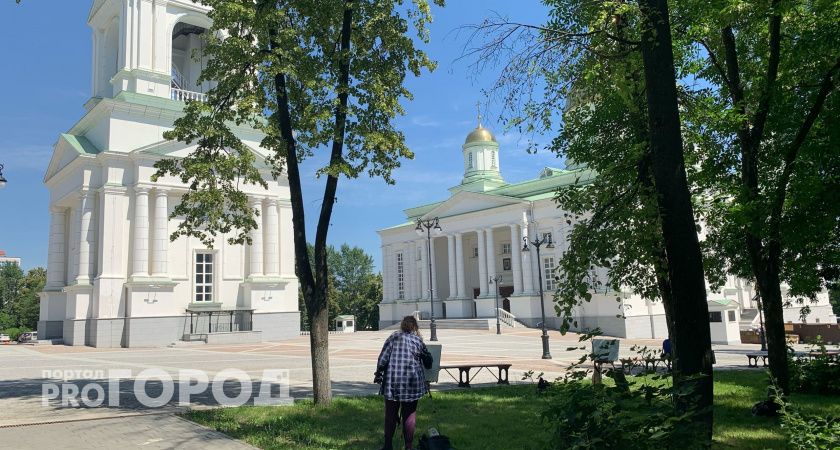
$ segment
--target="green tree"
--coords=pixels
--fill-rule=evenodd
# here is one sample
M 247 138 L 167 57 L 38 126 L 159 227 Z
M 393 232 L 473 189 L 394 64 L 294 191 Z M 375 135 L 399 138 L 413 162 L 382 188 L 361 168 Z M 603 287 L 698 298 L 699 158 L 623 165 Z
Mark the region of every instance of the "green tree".
M 435 67 L 432 61 L 418 48 L 410 31 L 412 24 L 420 41 L 428 41 L 426 25 L 431 19 L 429 4 L 424 0 L 417 0 L 407 6 L 398 0 L 303 0 L 294 2 L 221 0 L 200 0 L 212 9 L 209 15 L 213 22 L 205 49 L 209 61 L 200 78 L 216 82 L 205 103 L 191 102 L 167 138 L 198 144 L 196 150 L 182 159 L 159 162 L 157 175 L 174 174 L 191 187 L 173 213 L 185 219 L 172 236 L 194 235 L 211 244 L 215 234 L 233 232 L 233 242 L 248 242 L 248 232 L 258 225 L 239 183 L 265 185 L 254 163 L 254 156 L 233 133 L 232 125 L 250 126 L 266 134 L 260 145 L 273 153 L 269 160 L 277 177 L 284 172 L 288 180 L 292 204 L 296 269 L 309 318 L 314 397 L 317 404 L 328 404 L 331 399 L 328 342 L 329 312 L 328 303 L 327 236 L 340 177 L 354 178 L 364 173 L 392 182 L 391 173 L 403 159 L 412 157 L 402 134 L 393 127 L 393 119 L 404 112 L 399 101 L 412 97 L 404 86 L 405 77 Z M 301 185 L 300 160 L 325 150 L 329 162 L 314 175 L 326 177 L 314 239 L 314 263 L 308 255 L 304 200 Z
M 339 249 L 331 247 L 328 258 L 331 272 L 335 279 L 337 295 L 337 312 L 343 314 L 353 314 L 356 318 L 357 329 L 378 329 L 378 305 L 381 298 L 381 278 L 373 274 L 373 258 L 358 247 L 351 247 L 344 243 Z
M 8 307 L 15 302 L 19 296 L 24 283 L 24 273 L 19 265 L 10 262 L 0 263 L 0 311 L 8 314 Z M 16 326 L 14 317 L 10 316 L 5 320 L 13 322 L 9 326 Z
M 378 304 L 382 297 L 382 284 L 381 275 L 373 273 L 373 258 L 358 247 L 352 247 L 347 244 L 343 244 L 338 250 L 333 246 L 327 246 L 328 262 L 328 291 L 330 326 L 333 326 L 335 317 L 339 314 L 352 314 L 356 316 L 356 330 L 370 329 L 374 330 L 378 328 Z M 301 311 L 305 311 L 306 306 L 301 292 L 299 299 Z M 302 316 L 302 328 L 308 330 L 308 324 Z M 310 243 L 308 247 L 310 255 L 315 251 Z
M 44 268 L 38 267 L 30 270 L 25 274 L 17 264 L 5 263 L 0 266 L 0 329 L 14 327 L 33 329 L 37 328 L 40 306 L 38 293 L 43 290 L 46 280 L 46 272 Z
M 550 20 L 542 27 L 517 24 L 502 20 L 486 22 L 478 29 L 490 35 L 489 45 L 476 49 L 481 61 L 504 59 L 505 70 L 496 86 L 511 113 L 508 124 L 528 133 L 562 130 L 549 147 L 588 167 L 596 173 L 581 172 L 580 185 L 561 190 L 556 198 L 571 214 L 569 225 L 576 218 L 568 250 L 562 259 L 558 310 L 568 327 L 572 308 L 582 300 L 588 300 L 601 281 L 592 279 L 596 266 L 608 267 L 611 285 L 615 290 L 628 286 L 648 298 L 663 298 L 675 355 L 674 383 L 686 394 L 675 398 L 679 410 L 694 409 L 701 442 L 710 442 L 711 430 L 712 371 L 709 329 L 702 261 L 686 177 L 676 83 L 679 66 L 675 67 L 667 4 L 663 1 L 613 2 L 589 2 L 548 0 Z M 511 55 L 499 56 L 498 49 L 509 49 L 510 41 L 519 43 Z
M 772 376 L 784 392 L 788 392 L 789 380 L 784 329 L 782 283 L 788 284 L 792 296 L 812 297 L 840 274 L 840 136 L 840 99 L 836 93 L 840 68 L 840 5 L 831 1 L 793 2 L 777 0 L 750 2 L 723 0 L 710 3 L 698 1 L 680 2 L 678 12 L 688 18 L 680 23 L 683 38 L 696 44 L 699 63 L 696 75 L 709 86 L 691 107 L 687 129 L 696 135 L 691 165 L 697 168 L 695 185 L 709 194 L 700 209 L 707 227 L 706 263 L 711 280 L 719 282 L 726 273 L 754 279 L 762 300 Z

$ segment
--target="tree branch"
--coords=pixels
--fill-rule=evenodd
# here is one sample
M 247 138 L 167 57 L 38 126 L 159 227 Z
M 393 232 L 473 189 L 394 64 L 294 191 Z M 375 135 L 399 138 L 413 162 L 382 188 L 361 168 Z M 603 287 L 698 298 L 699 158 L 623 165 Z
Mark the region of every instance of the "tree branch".
M 788 185 L 794 169 L 797 156 L 809 133 L 820 113 L 827 97 L 833 90 L 835 86 L 834 76 L 840 68 L 840 58 L 838 58 L 834 65 L 830 68 L 822 80 L 819 91 L 815 100 L 799 129 L 794 139 L 785 152 L 783 166 L 783 170 L 776 187 L 774 201 L 771 208 L 768 251 L 778 255 L 781 250 L 781 239 L 780 234 L 781 218 Z
M 350 60 L 350 40 L 352 27 L 353 7 L 353 0 L 347 0 L 345 4 L 341 33 L 340 52 L 340 59 L 338 71 L 339 77 L 337 89 L 338 93 L 338 103 L 335 108 L 335 125 L 330 160 L 330 168 L 335 169 L 342 161 L 342 157 L 347 117 L 347 108 L 349 96 Z M 327 180 L 318 221 L 314 246 L 316 274 L 327 274 L 326 242 L 329 229 L 331 213 L 335 202 L 335 197 L 339 175 L 330 171 L 327 176 Z M 316 281 L 326 289 L 326 277 L 322 280 L 320 276 Z
M 763 138 L 763 134 L 770 108 L 770 102 L 777 78 L 780 59 L 781 37 L 780 29 L 781 21 L 781 15 L 779 11 L 781 0 L 773 0 L 771 6 L 772 14 L 769 21 L 769 45 L 770 51 L 764 88 L 761 93 L 758 107 L 756 111 L 751 134 L 751 146 L 757 151 L 760 143 Z

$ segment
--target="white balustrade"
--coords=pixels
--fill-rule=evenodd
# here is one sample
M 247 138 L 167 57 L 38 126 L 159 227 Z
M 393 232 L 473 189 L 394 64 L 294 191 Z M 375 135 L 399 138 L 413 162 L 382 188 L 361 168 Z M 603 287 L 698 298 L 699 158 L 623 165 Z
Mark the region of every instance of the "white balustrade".
M 517 322 L 516 320 L 516 316 L 505 310 L 501 308 L 498 308 L 499 320 L 504 323 L 511 327 L 516 327 Z
M 204 93 L 189 91 L 181 89 L 175 88 L 171 88 L 171 99 L 174 100 L 184 102 L 193 101 L 206 102 L 208 96 Z

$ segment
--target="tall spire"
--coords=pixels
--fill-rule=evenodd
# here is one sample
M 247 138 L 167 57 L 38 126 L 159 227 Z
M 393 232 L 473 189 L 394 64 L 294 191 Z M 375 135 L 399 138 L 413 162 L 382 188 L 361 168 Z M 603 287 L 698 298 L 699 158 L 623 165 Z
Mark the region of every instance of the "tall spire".
M 481 123 L 482 118 L 481 113 L 481 105 L 480 101 L 479 101 L 476 102 L 477 115 L 478 129 L 482 127 L 482 121 Z

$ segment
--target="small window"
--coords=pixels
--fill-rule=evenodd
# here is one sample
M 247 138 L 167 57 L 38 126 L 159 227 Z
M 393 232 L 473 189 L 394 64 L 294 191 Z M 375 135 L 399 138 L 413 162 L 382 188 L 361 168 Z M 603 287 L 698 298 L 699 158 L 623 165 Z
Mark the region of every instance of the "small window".
M 474 246 L 472 254 L 473 253 L 472 257 L 475 258 L 479 257 L 478 256 L 478 247 L 475 247 Z
M 730 310 L 729 312 L 728 310 L 728 321 L 731 322 L 735 322 L 736 320 L 736 314 L 734 310 Z
M 496 153 L 493 151 L 491 151 L 491 168 L 496 168 Z
M 546 257 L 543 262 L 544 278 L 545 289 L 550 291 L 554 290 L 556 285 L 555 281 L 554 270 L 554 257 Z
M 213 255 L 210 253 L 196 253 L 195 258 L 194 291 L 194 298 L 195 302 L 213 302 Z
M 345 327 L 352 327 L 353 325 L 353 321 L 346 321 L 345 323 Z
M 510 254 L 511 252 L 511 244 L 509 243 L 503 243 L 502 246 L 502 254 L 505 255 Z
M 719 311 L 711 311 L 713 312 L 709 312 L 709 321 L 712 323 L 719 323 L 723 322 L 722 315 L 723 314 Z
M 468 168 L 471 169 L 473 168 L 473 155 L 471 151 L 468 155 Z
M 396 253 L 397 271 L 398 293 L 398 299 L 405 299 L 405 283 L 404 272 L 403 253 Z

